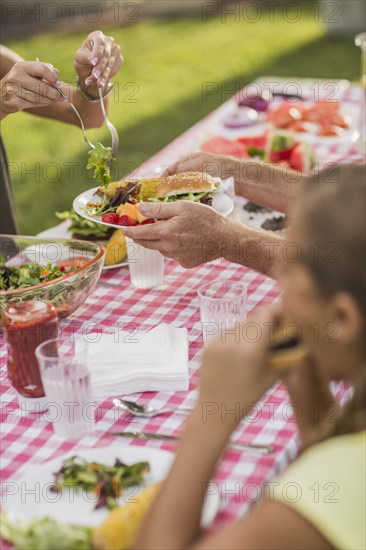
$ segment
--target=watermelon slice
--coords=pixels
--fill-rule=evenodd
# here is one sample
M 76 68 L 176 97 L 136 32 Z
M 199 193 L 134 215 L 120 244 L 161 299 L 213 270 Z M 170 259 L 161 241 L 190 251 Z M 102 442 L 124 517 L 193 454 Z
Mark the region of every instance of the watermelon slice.
M 276 163 L 285 160 L 285 161 L 289 160 L 294 149 L 297 143 L 292 133 L 285 132 L 278 132 L 271 135 L 268 142 L 267 155 L 269 162 Z
M 291 154 L 289 161 L 290 168 L 297 171 L 305 173 L 314 168 L 316 160 L 315 153 L 313 149 L 309 144 L 305 143 L 298 143 L 294 148 Z
M 264 134 L 253 136 L 245 136 L 237 138 L 236 141 L 241 144 L 247 146 L 260 149 L 265 149 L 268 139 L 268 133 L 264 133 Z
M 214 137 L 205 142 L 200 146 L 200 150 L 216 154 L 226 155 L 230 155 L 239 158 L 250 158 L 246 150 L 246 146 L 235 141 L 232 141 L 223 137 Z

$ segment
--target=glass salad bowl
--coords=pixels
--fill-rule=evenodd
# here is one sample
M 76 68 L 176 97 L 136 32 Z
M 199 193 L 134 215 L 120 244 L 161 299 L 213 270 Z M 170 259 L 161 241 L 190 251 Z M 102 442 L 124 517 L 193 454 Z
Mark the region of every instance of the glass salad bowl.
M 105 248 L 97 243 L 72 239 L 51 239 L 26 236 L 10 235 L 0 235 L 0 251 L 1 255 L 0 270 L 0 314 L 10 303 L 33 300 L 46 300 L 51 302 L 57 310 L 60 319 L 68 316 L 76 310 L 84 302 L 94 289 L 99 278 L 104 261 L 105 253 Z M 7 289 L 10 285 L 10 280 L 12 289 Z M 38 277 L 40 270 L 42 275 Z

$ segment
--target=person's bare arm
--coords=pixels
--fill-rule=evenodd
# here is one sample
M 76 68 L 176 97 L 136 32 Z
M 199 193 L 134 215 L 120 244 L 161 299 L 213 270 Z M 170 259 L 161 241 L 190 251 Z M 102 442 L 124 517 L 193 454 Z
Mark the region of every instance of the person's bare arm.
M 253 160 L 240 160 L 230 156 L 205 153 L 194 153 L 179 160 L 166 169 L 162 176 L 189 171 L 202 171 L 214 176 L 225 179 L 233 176 L 235 183 L 235 190 L 236 194 L 244 197 L 260 205 L 285 213 L 289 212 L 298 192 L 307 180 L 307 177 L 296 171 L 290 170 L 286 167 Z
M 327 550 L 332 547 L 313 526 L 287 506 L 276 502 L 268 502 L 261 504 L 247 517 L 223 530 L 206 537 L 200 532 L 200 519 L 206 490 L 231 434 L 247 411 L 249 403 L 254 404 L 276 381 L 276 374 L 267 368 L 265 359 L 270 339 L 269 325 L 275 322 L 279 313 L 279 308 L 268 308 L 251 317 L 250 323 L 257 323 L 261 337 L 256 342 L 241 339 L 238 343 L 233 335 L 213 341 L 205 350 L 200 375 L 200 391 L 197 406 L 189 418 L 173 466 L 142 527 L 134 548 L 139 550 L 154 549 L 180 550 L 185 549 L 274 549 L 289 550 L 309 548 Z M 240 325 L 240 335 L 245 327 Z
M 307 549 L 328 550 L 332 548 L 328 541 L 307 521 L 292 509 L 277 501 L 260 503 L 244 518 L 209 536 L 202 535 L 199 527 L 205 492 L 212 477 L 225 444 L 225 432 L 221 434 L 217 424 L 211 432 L 207 423 L 199 425 L 201 418 L 194 427 L 192 422 L 187 428 L 173 467 L 142 526 L 140 533 L 133 550 L 169 550 L 230 550 L 302 550 Z
M 262 230 L 249 227 L 237 221 L 225 218 L 208 206 L 187 201 L 177 201 L 173 203 L 140 203 L 139 208 L 147 217 L 163 220 L 153 224 L 125 228 L 124 233 L 138 244 L 147 248 L 158 250 L 167 257 L 177 260 L 183 267 L 190 268 L 221 257 L 259 271 L 269 276 L 273 276 L 273 268 L 277 259 L 283 252 L 285 240 L 281 237 Z
M 0 79 L 2 79 L 9 71 L 14 64 L 18 62 L 24 61 L 22 57 L 12 50 L 4 46 L 5 45 L 0 45 Z

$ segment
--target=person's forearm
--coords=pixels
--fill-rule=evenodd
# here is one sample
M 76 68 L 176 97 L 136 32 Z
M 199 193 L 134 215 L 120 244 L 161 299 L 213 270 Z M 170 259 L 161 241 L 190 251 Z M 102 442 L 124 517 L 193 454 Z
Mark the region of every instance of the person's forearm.
M 232 396 L 228 399 L 228 393 L 219 392 L 207 393 L 216 397 L 204 397 L 205 393 L 201 388 L 199 400 L 195 409 L 188 419 L 174 464 L 158 496 L 141 528 L 139 536 L 135 544 L 135 550 L 154 549 L 180 550 L 190 548 L 200 541 L 200 522 L 203 505 L 209 482 L 212 478 L 219 460 L 229 441 L 231 435 L 242 418 L 243 411 L 249 414 L 251 408 L 263 395 L 273 383 L 274 377 L 260 376 L 247 378 L 245 382 L 241 381 L 236 387 L 244 388 L 239 392 L 240 402 Z M 207 365 L 214 367 L 211 360 Z M 242 361 L 239 368 L 242 369 Z
M 89 102 L 83 96 L 78 87 L 63 84 L 62 90 L 73 103 L 83 119 L 85 129 L 100 127 L 104 121 L 102 112 L 100 102 Z M 45 107 L 40 107 L 28 109 L 26 111 L 36 115 L 49 118 L 70 124 L 80 126 L 80 122 L 74 111 L 67 101 L 58 101 Z M 104 102 L 107 111 L 109 98 L 105 97 Z M 89 94 L 97 96 L 98 91 L 88 91 Z
M 181 441 L 173 467 L 149 513 L 141 528 L 139 537 L 134 546 L 136 550 L 143 550 L 148 548 L 173 550 L 187 548 L 199 538 L 201 513 L 208 482 L 212 477 L 219 459 L 233 428 L 223 423 L 211 422 L 212 418 L 204 419 L 202 407 L 198 407 L 191 415 L 189 419 Z
M 0 44 L 0 78 L 3 78 L 10 70 L 15 63 L 25 61 L 22 57 L 12 50 Z
M 15 63 L 23 61 L 23 58 L 8 48 L 0 44 L 0 79 L 2 80 L 7 74 Z M 10 113 L 3 109 L 4 98 L 7 91 L 3 89 L 2 83 L 1 82 L 0 99 L 0 121 L 10 114 Z
M 238 221 L 226 219 L 224 233 L 221 239 L 221 256 L 230 261 L 241 264 L 269 276 L 274 277 L 274 267 L 278 258 L 282 257 L 285 252 L 286 240 L 282 237 L 263 230 L 250 227 Z
M 237 162 L 234 168 L 235 188 L 236 194 L 244 197 L 252 201 L 257 204 L 285 213 L 289 212 L 293 204 L 299 189 L 301 189 L 306 177 L 296 171 L 290 170 L 284 166 L 276 166 L 269 163 L 250 161 L 246 160 Z

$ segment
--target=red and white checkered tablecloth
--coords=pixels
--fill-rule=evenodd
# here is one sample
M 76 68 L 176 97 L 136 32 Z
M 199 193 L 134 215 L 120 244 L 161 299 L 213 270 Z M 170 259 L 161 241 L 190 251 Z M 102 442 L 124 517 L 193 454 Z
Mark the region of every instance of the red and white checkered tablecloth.
M 157 392 L 133 395 L 137 399 L 154 407 L 161 407 L 168 404 L 192 406 L 196 400 L 197 377 L 202 347 L 202 338 L 197 295 L 197 290 L 200 285 L 213 280 L 236 280 L 248 284 L 248 311 L 279 299 L 279 287 L 273 280 L 246 268 L 223 260 L 218 260 L 190 270 L 183 269 L 175 261 L 165 261 L 165 284 L 157 289 L 139 290 L 131 287 L 127 267 L 104 272 L 100 283 L 80 309 L 63 323 L 64 330 L 90 335 L 96 331 L 106 331 L 111 327 L 144 330 L 163 323 L 187 327 L 189 334 L 190 384 L 189 391 L 172 394 Z M 79 440 L 64 440 L 55 436 L 46 415 L 25 415 L 20 413 L 15 394 L 8 381 L 6 371 L 6 350 L 3 341 L 0 350 L 1 416 L 1 465 L 3 482 L 19 479 L 29 468 L 71 451 L 76 454 L 83 449 L 109 446 L 117 451 L 131 445 L 137 445 L 174 450 L 174 443 L 154 441 L 140 441 L 107 437 L 107 431 L 123 429 L 133 431 L 144 430 L 166 434 L 180 434 L 185 416 L 176 413 L 151 419 L 138 419 L 117 413 L 110 398 L 99 403 L 97 425 L 95 431 Z M 250 503 L 258 499 L 261 487 L 284 469 L 297 455 L 299 443 L 286 391 L 282 385 L 275 385 L 233 435 L 236 441 L 269 444 L 275 446 L 275 453 L 265 456 L 228 450 L 220 463 L 215 479 L 221 493 L 221 505 L 217 520 L 217 525 L 237 517 L 245 511 Z M 163 165 L 192 149 L 199 132 L 208 130 L 227 107 L 228 102 L 184 134 L 142 166 L 140 174 L 148 173 L 159 164 Z M 342 384 L 334 385 L 334 391 L 342 401 L 347 393 Z M 343 157 L 347 157 L 347 150 L 341 146 Z M 348 154 L 353 153 L 348 146 Z

